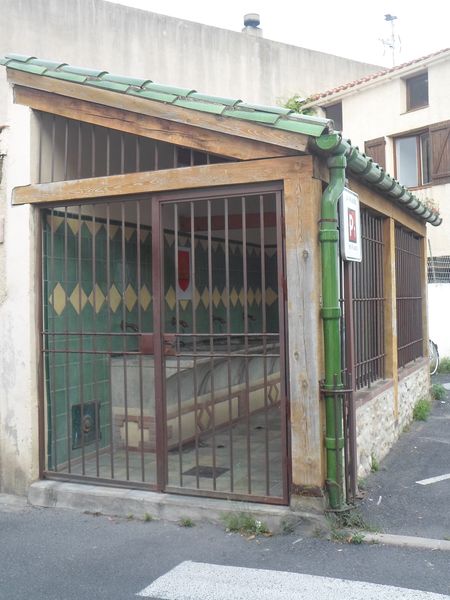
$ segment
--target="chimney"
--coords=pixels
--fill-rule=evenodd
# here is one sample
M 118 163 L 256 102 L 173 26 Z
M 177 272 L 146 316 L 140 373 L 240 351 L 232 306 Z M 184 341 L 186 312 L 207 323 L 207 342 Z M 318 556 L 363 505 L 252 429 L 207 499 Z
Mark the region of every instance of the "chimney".
M 260 15 L 256 13 L 249 13 L 244 16 L 244 27 L 241 31 L 250 35 L 258 37 L 262 37 L 263 31 L 259 28 L 260 22 Z

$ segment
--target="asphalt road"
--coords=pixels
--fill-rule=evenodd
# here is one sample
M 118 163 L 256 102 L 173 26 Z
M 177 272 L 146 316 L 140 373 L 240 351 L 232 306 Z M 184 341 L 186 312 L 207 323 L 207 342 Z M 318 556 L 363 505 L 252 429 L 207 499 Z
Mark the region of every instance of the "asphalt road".
M 158 578 L 185 561 L 191 561 L 292 572 L 391 585 L 450 595 L 450 553 L 438 551 L 423 551 L 375 545 L 360 545 L 342 544 L 314 538 L 303 538 L 299 533 L 249 540 L 237 534 L 229 534 L 219 527 L 203 524 L 190 528 L 155 521 L 147 522 L 96 516 L 58 509 L 16 508 L 0 507 L 0 598 L 7 600 L 31 599 L 36 600 L 130 600 Z
M 423 485 L 416 482 L 442 475 L 450 475 L 450 391 L 442 401 L 435 402 L 430 416 L 426 422 L 414 422 L 408 431 L 402 435 L 385 460 L 381 462 L 379 471 L 370 475 L 366 482 L 368 494 L 361 507 L 366 519 L 384 532 L 440 539 L 450 539 L 450 478 Z M 433 376 L 433 383 L 450 383 L 450 375 Z

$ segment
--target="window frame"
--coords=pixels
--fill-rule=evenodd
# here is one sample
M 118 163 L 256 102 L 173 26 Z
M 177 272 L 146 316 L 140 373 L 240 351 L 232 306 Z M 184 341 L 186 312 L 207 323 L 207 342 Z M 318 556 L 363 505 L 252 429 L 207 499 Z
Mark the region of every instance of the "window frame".
M 327 106 L 324 106 L 323 108 L 325 112 L 326 118 L 333 120 L 333 122 L 337 131 L 342 131 L 343 129 L 343 106 L 341 101 L 339 101 L 334 103 Z M 340 123 L 337 123 L 337 120 L 332 117 L 331 118 L 328 114 L 328 110 L 336 107 L 340 107 Z
M 409 112 L 422 109 L 429 106 L 429 87 L 428 70 L 408 78 L 405 80 L 406 90 L 406 112 Z M 426 77 L 426 88 L 427 92 L 426 96 L 426 102 L 419 104 L 413 104 L 412 101 L 412 88 L 411 90 L 412 83 Z
M 413 185 L 403 184 L 410 189 L 426 187 L 433 185 L 432 170 L 431 139 L 429 127 L 424 129 L 416 130 L 399 135 L 393 136 L 394 168 L 395 178 L 399 179 L 400 183 L 404 183 L 398 175 L 399 169 L 399 160 L 397 142 L 403 139 L 415 138 L 416 144 L 416 162 L 417 184 Z M 422 143 L 421 141 L 424 136 L 428 136 L 428 154 L 429 158 L 428 173 L 428 180 L 424 182 L 424 177 L 423 160 L 424 156 Z

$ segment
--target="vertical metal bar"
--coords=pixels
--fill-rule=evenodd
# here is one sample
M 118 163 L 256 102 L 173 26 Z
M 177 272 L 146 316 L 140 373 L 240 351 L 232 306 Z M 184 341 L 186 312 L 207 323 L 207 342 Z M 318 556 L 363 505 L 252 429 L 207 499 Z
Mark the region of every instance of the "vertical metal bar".
M 173 147 L 173 168 L 178 168 L 178 148 L 175 144 Z
M 125 169 L 125 144 L 124 135 L 122 132 L 120 135 L 120 173 L 124 175 Z
M 79 345 L 80 367 L 80 394 L 81 430 L 81 440 L 82 462 L 82 474 L 85 475 L 85 440 L 83 423 L 84 419 L 84 371 L 83 330 L 82 307 L 82 223 L 82 206 L 78 204 L 78 287 L 78 306 L 79 310 L 78 314 L 79 334 Z
M 227 343 L 227 378 L 228 390 L 229 412 L 229 446 L 230 474 L 230 491 L 234 492 L 234 463 L 233 440 L 233 404 L 231 377 L 231 325 L 230 321 L 231 317 L 230 308 L 230 273 L 229 250 L 229 201 L 226 197 L 224 200 L 224 232 L 225 238 L 224 242 L 225 246 L 225 279 L 226 301 L 226 321 Z
M 249 351 L 248 340 L 249 333 L 248 322 L 248 281 L 247 258 L 247 238 L 246 215 L 246 199 L 243 195 L 241 198 L 242 232 L 243 271 L 243 297 L 244 337 L 245 365 L 245 402 L 247 433 L 247 467 L 248 489 L 248 493 L 251 494 L 252 488 L 251 465 L 251 441 L 250 412 L 249 371 L 248 355 Z
M 82 168 L 82 123 L 80 120 L 78 123 L 78 133 L 77 154 L 77 178 L 79 179 L 81 178 Z
M 51 181 L 52 183 L 55 179 L 54 175 L 55 171 L 55 147 L 56 125 L 56 115 L 52 115 L 52 123 L 51 144 Z
M 95 177 L 96 173 L 96 126 L 92 124 L 91 129 L 91 177 Z
M 141 140 L 139 136 L 136 136 L 136 145 L 135 149 L 136 159 L 136 172 L 138 172 L 141 170 L 140 166 L 141 150 L 140 146 L 141 144 Z
M 136 233 L 137 255 L 137 266 L 136 264 L 137 274 L 138 302 L 137 307 L 138 313 L 137 317 L 138 333 L 136 337 L 139 346 L 140 334 L 142 330 L 141 299 L 141 288 L 142 284 L 141 269 L 141 215 L 140 211 L 141 207 L 141 200 L 136 200 Z M 141 476 L 142 482 L 145 482 L 145 466 L 144 443 L 144 401 L 143 378 L 143 359 L 142 354 L 139 350 L 138 358 L 139 376 L 139 399 L 140 421 L 140 440 Z M 138 154 L 139 145 L 137 145 L 136 149 Z
M 126 476 L 127 482 L 129 479 L 129 452 L 128 409 L 128 384 L 127 361 L 127 350 L 126 310 L 126 256 L 125 229 L 126 225 L 125 214 L 125 203 L 121 201 L 121 260 L 122 292 L 122 317 L 123 329 L 122 340 L 123 356 L 124 402 L 125 436 L 125 454 Z M 123 134 L 121 137 L 121 142 L 123 142 Z
M 214 360 L 214 342 L 213 319 L 213 304 L 212 297 L 213 293 L 212 266 L 212 241 L 211 230 L 212 226 L 211 219 L 211 200 L 207 200 L 208 256 L 208 283 L 209 293 L 208 297 L 209 301 L 208 305 L 209 323 L 210 351 L 210 363 L 211 367 L 210 376 L 211 408 L 212 432 L 212 452 L 213 474 L 213 490 L 216 490 L 217 486 L 216 475 L 216 437 L 215 414 L 215 384 L 214 369 L 215 365 Z
M 287 399 L 286 376 L 287 375 L 285 354 L 286 350 L 286 337 L 285 330 L 286 326 L 285 315 L 285 281 L 283 232 L 283 217 L 282 196 L 281 192 L 277 192 L 275 197 L 276 201 L 276 224 L 277 246 L 277 264 L 278 286 L 279 329 L 280 357 L 280 400 L 281 422 L 282 472 L 283 482 L 283 499 L 287 502 L 289 498 L 288 483 L 288 466 L 287 464 L 289 451 L 286 431 L 288 414 Z
M 108 344 L 109 376 L 109 401 L 110 437 L 110 459 L 111 479 L 115 479 L 114 450 L 114 416 L 112 404 L 112 383 L 111 379 L 112 369 L 112 339 L 111 296 L 111 260 L 110 241 L 111 237 L 110 218 L 110 204 L 107 202 L 106 209 L 106 269 L 107 291 L 106 300 L 107 304 Z M 109 168 L 109 158 L 108 156 L 107 165 Z
M 98 387 L 97 362 L 98 358 L 97 351 L 97 289 L 96 291 L 97 280 L 96 259 L 97 261 L 96 250 L 96 205 L 93 203 L 92 208 L 93 212 L 92 217 L 92 279 L 93 321 L 92 344 L 92 349 L 94 353 L 90 359 L 94 363 L 92 368 L 94 397 L 95 425 L 95 450 L 96 472 L 98 478 L 100 473 L 99 462 L 99 422 L 100 406 L 98 398 Z
M 65 182 L 68 178 L 68 148 L 69 128 L 69 123 L 68 119 L 65 119 L 64 122 L 64 180 Z
M 70 411 L 71 406 L 70 397 L 69 353 L 70 347 L 71 336 L 69 336 L 69 311 L 67 308 L 64 312 L 65 330 L 65 344 L 66 348 L 65 357 L 65 380 L 66 402 L 66 416 L 67 438 L 68 471 L 71 474 L 71 432 L 70 428 L 71 424 Z M 69 288 L 68 273 L 68 208 L 65 206 L 64 213 L 64 288 L 66 295 Z
M 47 336 L 48 310 L 48 285 L 46 273 L 47 249 L 46 237 L 48 224 L 44 225 L 44 211 L 39 211 L 38 232 L 37 256 L 36 259 L 39 266 L 37 271 L 35 280 L 39 299 L 39 307 L 37 323 L 37 333 L 39 341 L 39 359 L 37 372 L 38 384 L 38 414 L 39 464 L 39 478 L 42 479 L 46 466 L 46 445 L 45 414 L 46 402 L 45 383 L 46 375 L 45 366 L 48 365 L 48 345 L 45 340 Z
M 179 235 L 178 212 L 178 204 L 174 202 L 173 209 L 174 237 L 175 241 L 174 252 L 175 250 L 175 291 L 176 295 L 175 312 L 176 326 L 175 324 L 176 338 L 176 369 L 177 391 L 178 421 L 178 452 L 179 474 L 179 483 L 180 487 L 183 487 L 183 465 L 182 452 L 183 448 L 182 439 L 182 424 L 181 401 L 180 376 L 180 351 L 179 324 L 180 322 L 178 289 L 179 275 L 179 266 L 178 262 L 179 254 L 179 243 L 178 239 Z
M 158 142 L 155 141 L 154 144 L 154 169 L 155 171 L 159 170 L 159 147 Z
M 107 129 L 106 134 L 106 174 L 108 177 L 111 173 L 110 172 L 110 166 L 111 150 L 110 135 L 110 131 L 111 130 Z
M 51 421 L 52 438 L 54 470 L 58 471 L 57 448 L 57 421 L 56 416 L 57 412 L 56 401 L 56 368 L 55 363 L 58 356 L 57 350 L 55 321 L 57 313 L 54 307 L 54 293 L 53 295 L 53 313 L 51 321 L 52 345 L 51 375 L 50 376 L 51 382 L 50 386 L 51 394 Z M 52 208 L 51 212 L 50 243 L 50 250 L 51 256 L 50 265 L 51 281 L 54 289 L 56 287 L 55 280 L 55 253 L 54 234 L 55 212 Z
M 195 162 L 194 150 L 191 147 L 190 152 L 190 166 L 194 166 Z
M 345 309 L 346 355 L 346 361 L 348 374 L 346 384 L 351 381 L 352 385 L 352 390 L 344 400 L 344 404 L 347 404 L 347 417 L 348 449 L 347 466 L 350 483 L 350 489 L 347 488 L 347 494 L 350 490 L 353 498 L 356 494 L 357 476 L 357 452 L 356 411 L 354 396 L 355 383 L 353 373 L 353 365 L 355 364 L 354 339 L 353 304 L 352 289 L 352 272 L 351 263 L 345 261 L 344 266 L 344 287 Z
M 192 268 L 191 272 L 192 286 L 192 324 L 193 346 L 193 376 L 194 398 L 194 404 L 195 448 L 196 481 L 196 486 L 198 490 L 200 486 L 199 475 L 199 441 L 197 420 L 199 419 L 198 408 L 197 364 L 197 325 L 195 300 L 196 296 L 196 269 L 195 246 L 195 203 L 190 201 L 190 234 L 191 262 Z
M 164 256 L 163 235 L 159 202 L 156 198 L 152 198 L 152 283 L 153 291 L 154 339 L 155 381 L 155 411 L 156 431 L 157 485 L 158 489 L 163 490 L 167 481 L 167 432 L 166 405 L 164 391 L 164 373 L 165 367 L 162 350 L 163 344 L 163 333 L 164 311 L 162 303 L 164 291 L 164 279 L 163 262 Z
M 267 332 L 266 309 L 265 304 L 262 304 L 262 331 L 263 353 L 264 399 L 265 435 L 265 467 L 266 489 L 266 495 L 270 496 L 270 468 L 269 445 L 269 432 L 268 409 L 267 394 L 268 396 L 267 367 Z M 265 225 L 264 196 L 260 194 L 259 201 L 260 253 L 261 285 L 261 289 L 265 290 L 266 284 L 265 261 Z M 265 300 L 265 291 L 263 296 Z
M 38 121 L 39 138 L 38 157 L 38 183 L 43 183 L 42 178 L 42 158 L 43 152 L 42 148 L 43 144 L 43 137 L 44 119 L 44 115 L 40 112 L 36 112 L 36 114 Z

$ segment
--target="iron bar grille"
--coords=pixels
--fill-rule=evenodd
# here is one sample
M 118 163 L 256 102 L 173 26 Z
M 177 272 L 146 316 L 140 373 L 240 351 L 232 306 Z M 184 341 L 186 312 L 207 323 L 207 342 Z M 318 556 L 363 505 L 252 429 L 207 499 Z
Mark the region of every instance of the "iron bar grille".
M 428 257 L 428 283 L 450 283 L 450 254 L 445 256 L 437 256 Z
M 44 183 L 139 172 L 229 162 L 229 158 L 135 135 L 47 113 L 36 111 L 39 135 L 39 143 L 38 162 L 36 166 L 35 179 L 38 183 Z
M 396 224 L 395 231 L 395 246 L 397 305 L 398 366 L 402 367 L 419 357 L 423 356 L 422 298 L 422 262 L 421 237 L 414 233 Z
M 353 316 L 354 366 L 354 384 L 356 390 L 369 386 L 375 381 L 384 378 L 385 361 L 384 342 L 384 314 L 385 304 L 383 274 L 383 255 L 384 251 L 383 232 L 383 219 L 367 210 L 362 208 L 361 214 L 362 248 L 362 260 L 359 264 L 355 262 L 350 264 Z

